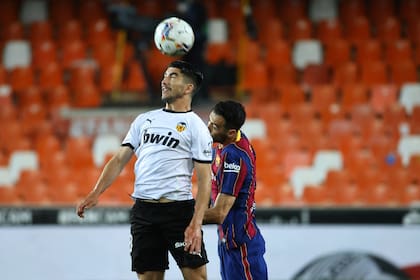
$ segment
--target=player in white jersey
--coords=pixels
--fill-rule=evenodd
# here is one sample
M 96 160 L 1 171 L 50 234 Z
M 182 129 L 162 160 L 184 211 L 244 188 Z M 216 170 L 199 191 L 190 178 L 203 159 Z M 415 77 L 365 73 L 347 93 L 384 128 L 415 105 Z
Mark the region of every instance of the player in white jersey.
M 77 214 L 83 218 L 85 210 L 96 205 L 101 194 L 111 185 L 134 154 L 138 157 L 134 169 L 135 174 L 134 191 L 132 195 L 135 201 L 131 213 L 132 255 L 132 270 L 137 272 L 138 279 L 164 279 L 164 270 L 168 269 L 168 250 L 173 256 L 181 270 L 185 279 L 206 279 L 206 263 L 208 262 L 201 230 L 204 212 L 208 205 L 210 197 L 211 171 L 210 167 L 211 157 L 212 139 L 206 125 L 191 109 L 192 96 L 199 87 L 203 78 L 201 73 L 194 70 L 191 64 L 181 61 L 175 61 L 170 63 L 164 74 L 161 84 L 162 90 L 162 99 L 166 104 L 164 109 L 153 110 L 140 115 L 134 120 L 119 150 L 106 165 L 94 188 L 77 207 Z M 192 177 L 193 167 L 196 171 L 198 190 L 195 200 L 192 195 Z

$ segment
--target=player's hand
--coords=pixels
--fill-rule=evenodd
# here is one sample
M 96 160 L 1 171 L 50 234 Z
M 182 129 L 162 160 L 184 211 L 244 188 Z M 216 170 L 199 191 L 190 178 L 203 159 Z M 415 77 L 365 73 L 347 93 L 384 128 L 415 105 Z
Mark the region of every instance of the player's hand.
M 187 251 L 192 254 L 201 255 L 202 240 L 202 236 L 201 225 L 197 225 L 191 224 L 185 229 L 184 235 L 185 241 L 184 239 L 185 245 L 184 250 Z
M 79 204 L 76 209 L 76 211 L 77 215 L 81 218 L 84 218 L 84 214 L 85 210 L 89 209 L 95 206 L 98 202 L 98 196 L 92 193 L 91 193 L 81 202 Z

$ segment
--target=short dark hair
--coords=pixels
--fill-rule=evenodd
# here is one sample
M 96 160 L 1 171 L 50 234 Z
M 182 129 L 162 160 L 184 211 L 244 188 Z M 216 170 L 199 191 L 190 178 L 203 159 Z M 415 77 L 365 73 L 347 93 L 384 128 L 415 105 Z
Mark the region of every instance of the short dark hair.
M 195 91 L 197 91 L 200 87 L 202 83 L 203 79 L 203 73 L 196 69 L 192 64 L 185 61 L 180 60 L 176 60 L 176 61 L 171 62 L 168 67 L 172 67 L 180 69 L 181 73 L 192 80 L 195 86 Z
M 225 121 L 225 129 L 234 129 L 239 130 L 243 125 L 245 121 L 246 117 L 246 113 L 244 107 L 241 103 L 235 101 L 230 100 L 226 101 L 220 101 L 214 106 L 212 110 L 214 113 L 223 117 Z

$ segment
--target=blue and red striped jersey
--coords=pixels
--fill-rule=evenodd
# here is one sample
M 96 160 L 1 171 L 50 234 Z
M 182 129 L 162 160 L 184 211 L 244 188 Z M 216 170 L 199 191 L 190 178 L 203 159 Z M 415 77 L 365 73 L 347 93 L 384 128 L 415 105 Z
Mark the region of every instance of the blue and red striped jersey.
M 214 202 L 219 192 L 237 197 L 234 204 L 223 222 L 218 229 L 220 239 L 225 242 L 228 248 L 235 248 L 250 240 L 257 234 L 258 230 L 255 219 L 255 202 L 254 195 L 256 187 L 256 155 L 248 139 L 242 132 L 238 132 L 237 138 L 235 142 L 225 146 L 215 145 L 213 150 L 212 177 L 212 202 Z

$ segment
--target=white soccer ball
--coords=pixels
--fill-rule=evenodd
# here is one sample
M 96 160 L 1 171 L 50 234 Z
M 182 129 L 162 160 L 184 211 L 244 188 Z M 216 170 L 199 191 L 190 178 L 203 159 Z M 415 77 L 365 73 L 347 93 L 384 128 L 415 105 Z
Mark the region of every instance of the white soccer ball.
M 192 47 L 194 43 L 195 38 L 193 30 L 191 26 L 185 21 L 179 18 L 175 17 L 171 17 L 166 19 L 159 23 L 155 29 L 154 37 L 154 41 L 156 46 L 163 54 L 171 56 L 181 56 L 187 53 Z

